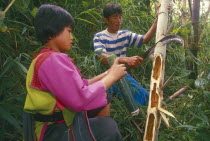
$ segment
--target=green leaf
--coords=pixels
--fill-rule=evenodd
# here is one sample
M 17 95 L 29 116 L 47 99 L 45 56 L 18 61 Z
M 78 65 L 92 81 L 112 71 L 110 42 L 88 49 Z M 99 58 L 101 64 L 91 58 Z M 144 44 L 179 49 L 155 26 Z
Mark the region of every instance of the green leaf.
M 79 18 L 75 18 L 77 19 L 91 24 L 95 25 L 96 24 L 92 22 L 85 19 Z
M 175 127 L 178 128 L 185 128 L 194 129 L 199 128 L 191 125 L 181 125 L 179 126 Z
M 0 74 L 0 78 L 3 77 L 6 72 L 10 69 L 13 64 L 13 61 L 11 57 L 8 57 L 6 61 L 5 61 L 3 66 L 6 66 L 2 68 L 4 69 L 2 69 Z
M 97 15 L 100 17 L 97 13 L 95 13 L 95 9 L 89 9 L 87 10 L 82 12 L 78 15 L 86 14 L 90 15 L 92 17 L 96 20 L 98 19 L 91 13 L 93 13 Z
M 15 61 L 15 62 L 26 75 L 28 71 L 27 69 L 24 65 L 17 61 Z
M 210 102 L 210 91 L 205 91 L 203 92 L 206 97 L 207 97 L 207 101 Z
M 82 4 L 84 8 L 86 8 L 90 5 L 85 1 L 82 1 Z
M 27 31 L 27 27 L 24 27 L 21 34 L 23 34 Z
M 29 6 L 30 2 L 30 0 L 16 0 L 14 4 L 16 8 L 22 12 L 26 12 Z
M 34 17 L 35 17 L 38 10 L 37 6 L 36 8 L 35 6 L 32 11 L 29 13 Z
M 198 88 L 205 89 L 208 85 L 209 81 L 207 79 L 201 78 L 197 78 L 195 82 L 195 86 Z
M 21 126 L 17 123 L 19 123 L 11 114 L 10 112 L 5 110 L 6 109 L 8 108 L 0 107 L 0 111 L 1 115 L 0 113 L 0 118 L 2 118 L 2 119 L 7 121 L 13 126 L 20 130 L 21 128 Z
M 2 32 L 6 32 L 7 30 L 7 26 L 3 24 L 2 26 L 0 23 L 0 31 Z

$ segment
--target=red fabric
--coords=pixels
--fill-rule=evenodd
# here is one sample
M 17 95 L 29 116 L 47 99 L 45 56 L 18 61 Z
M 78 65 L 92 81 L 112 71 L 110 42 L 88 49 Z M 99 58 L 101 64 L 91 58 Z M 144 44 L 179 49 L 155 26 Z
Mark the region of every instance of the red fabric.
M 53 53 L 53 50 L 51 49 L 42 49 L 40 52 L 34 55 L 33 59 L 35 59 L 38 55 L 43 54 L 40 56 L 39 57 L 35 63 L 34 71 L 32 81 L 30 86 L 32 87 L 40 90 L 41 85 L 39 81 L 38 75 L 38 71 L 40 66 L 45 59 L 52 53 Z
M 32 81 L 30 86 L 37 89 L 40 89 L 40 85 L 41 87 L 38 77 L 38 71 L 40 66 L 45 59 L 49 56 L 50 56 L 50 54 L 54 52 L 51 48 L 45 48 L 43 49 L 38 53 L 33 56 L 32 60 L 36 59 L 35 58 L 41 54 L 42 54 L 37 60 L 35 64 L 35 67 L 33 76 Z M 69 58 L 72 63 L 74 63 L 74 61 L 70 58 Z
M 67 107 L 57 98 L 56 99 L 56 104 L 60 110 L 62 110 Z
M 41 54 L 42 54 L 37 60 L 35 64 L 35 67 L 33 76 L 32 81 L 30 86 L 32 87 L 40 90 L 40 85 L 41 87 L 38 77 L 38 71 L 40 66 L 45 59 L 49 56 L 50 56 L 50 54 L 54 52 L 51 48 L 45 48 L 43 49 L 38 53 L 33 56 L 32 60 L 33 60 L 38 56 Z M 74 63 L 74 61 L 70 58 L 69 58 L 72 63 Z
M 43 49 L 38 53 L 33 56 L 32 60 L 36 58 L 36 57 L 42 53 L 53 51 L 51 48 L 45 48 Z
M 66 121 L 64 120 L 59 120 L 61 121 L 56 121 L 56 123 L 62 123 Z
M 47 128 L 48 123 L 46 123 L 48 122 L 44 123 L 41 133 L 39 140 L 39 141 L 43 141 L 44 135 Z

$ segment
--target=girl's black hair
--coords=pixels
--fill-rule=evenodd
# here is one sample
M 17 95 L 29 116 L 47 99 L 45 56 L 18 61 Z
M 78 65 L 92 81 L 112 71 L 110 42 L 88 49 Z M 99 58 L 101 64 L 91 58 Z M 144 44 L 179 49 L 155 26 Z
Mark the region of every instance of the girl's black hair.
M 104 7 L 103 12 L 104 19 L 105 18 L 110 18 L 108 17 L 114 14 L 118 14 L 122 15 L 122 10 L 120 6 L 118 4 L 114 3 L 109 3 Z
M 59 6 L 48 4 L 45 4 L 41 5 L 37 13 L 34 21 L 34 25 L 37 37 L 39 41 L 43 44 L 47 43 L 50 39 L 50 38 L 55 37 L 60 34 L 63 30 L 64 28 L 69 26 L 72 28 L 74 28 L 75 23 L 74 18 L 70 15 L 71 14 Z

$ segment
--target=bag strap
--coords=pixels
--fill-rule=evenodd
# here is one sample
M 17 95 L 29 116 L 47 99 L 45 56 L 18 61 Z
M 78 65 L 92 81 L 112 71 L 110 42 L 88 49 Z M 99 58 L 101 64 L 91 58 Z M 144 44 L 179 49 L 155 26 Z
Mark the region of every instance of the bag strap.
M 95 137 L 94 136 L 90 126 L 89 121 L 87 114 L 87 112 L 79 112 L 78 114 L 77 112 L 74 118 L 72 126 L 71 125 L 70 130 L 72 137 L 73 141 L 96 141 Z
M 54 122 L 64 120 L 64 118 L 61 110 L 60 112 L 56 112 L 51 115 L 34 114 L 33 116 L 35 121 L 46 122 Z
M 32 115 L 23 111 L 23 127 L 24 141 L 35 141 L 34 130 L 34 120 Z

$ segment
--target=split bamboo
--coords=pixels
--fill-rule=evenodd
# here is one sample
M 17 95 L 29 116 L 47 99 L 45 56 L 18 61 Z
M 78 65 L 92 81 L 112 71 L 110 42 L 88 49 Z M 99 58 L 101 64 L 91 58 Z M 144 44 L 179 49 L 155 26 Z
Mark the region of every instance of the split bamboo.
M 154 55 L 153 67 L 151 76 L 150 91 L 150 95 L 148 107 L 147 112 L 147 116 L 146 127 L 144 137 L 144 141 L 157 141 L 158 139 L 158 133 L 161 121 L 161 116 L 167 126 L 169 126 L 169 124 L 165 114 L 172 116 L 174 116 L 172 114 L 165 110 L 161 108 L 163 97 L 163 90 L 162 90 L 164 79 L 165 65 L 166 49 L 166 45 L 163 45 L 162 42 L 158 42 L 160 43 L 157 43 L 155 48 Z M 157 26 L 156 38 L 156 42 L 163 38 L 165 36 L 166 36 L 168 20 L 168 10 L 169 0 L 162 0 L 161 2 L 161 6 L 159 10 Z

